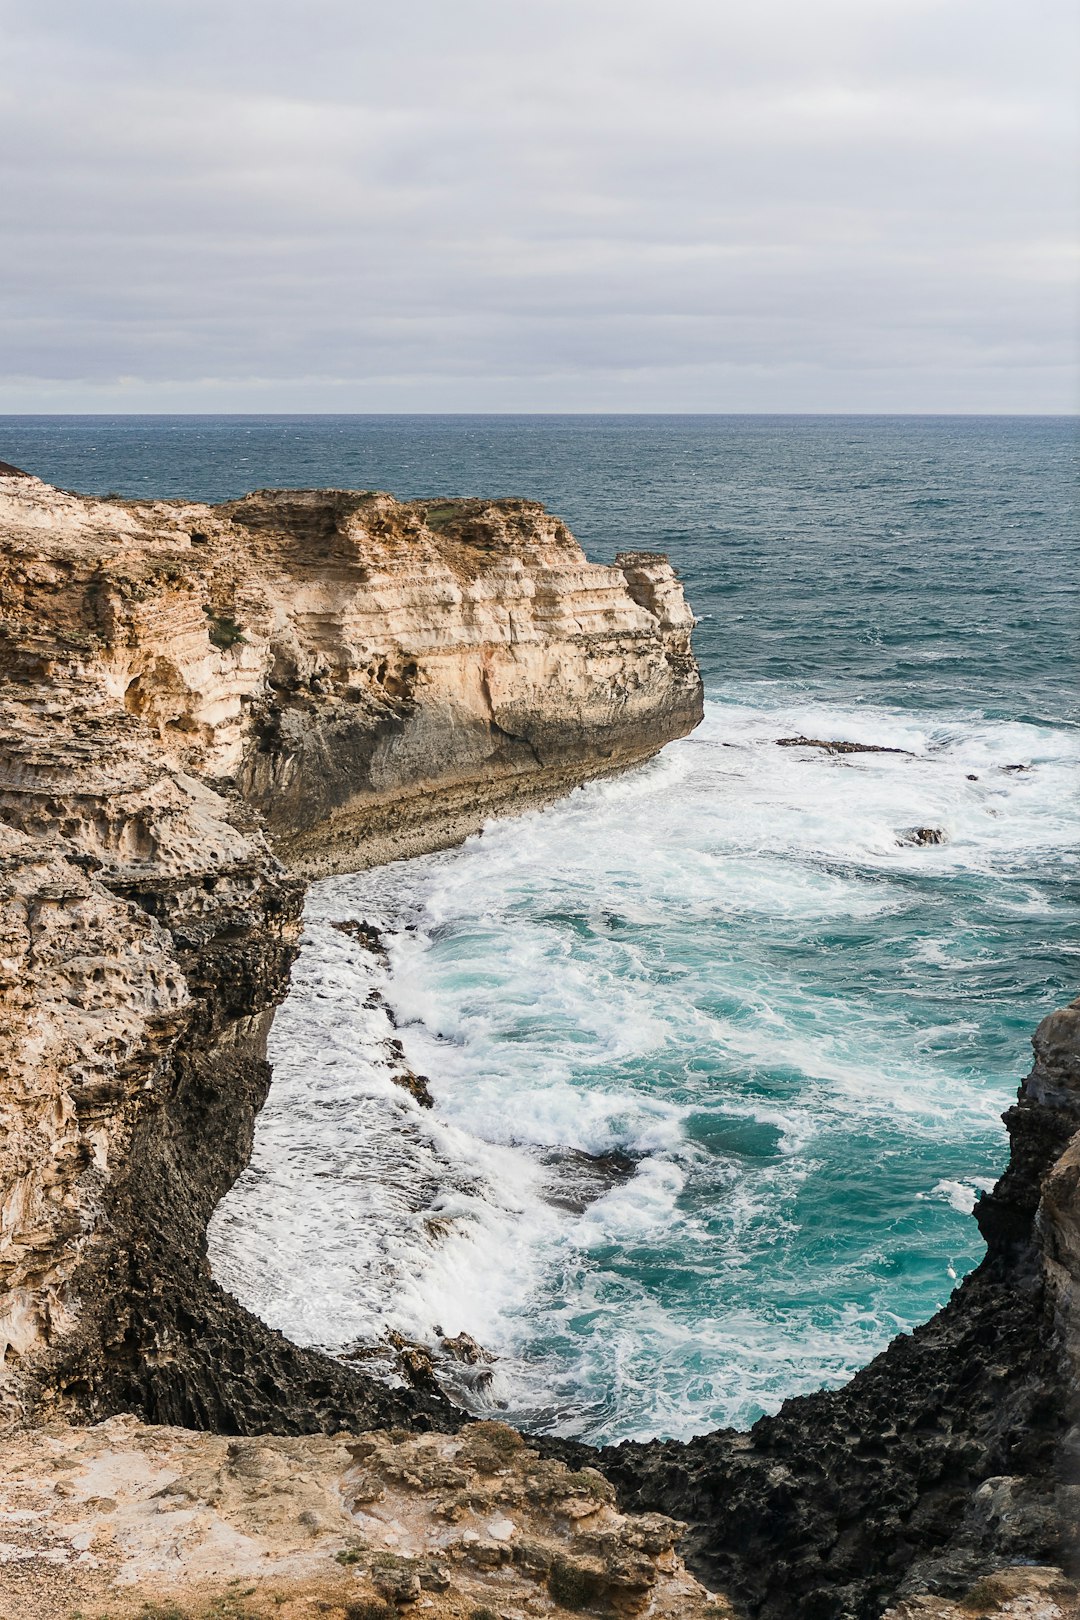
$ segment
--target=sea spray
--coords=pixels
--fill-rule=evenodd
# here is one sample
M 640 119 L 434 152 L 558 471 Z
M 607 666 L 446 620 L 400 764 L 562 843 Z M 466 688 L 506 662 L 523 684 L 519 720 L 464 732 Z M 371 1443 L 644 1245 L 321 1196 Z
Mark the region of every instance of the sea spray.
M 314 885 L 295 988 L 271 1034 L 275 1081 L 249 1168 L 214 1220 L 211 1255 L 219 1278 L 291 1336 L 338 1351 L 392 1329 L 427 1341 L 465 1329 L 499 1357 L 480 1404 L 530 1426 L 593 1438 L 694 1433 L 724 1423 L 746 1424 L 790 1394 L 842 1381 L 895 1334 L 930 1316 L 981 1252 L 970 1206 L 1004 1161 L 1001 1113 L 1022 1070 L 1032 1011 L 1057 995 L 1059 897 L 1054 880 L 1069 864 L 1075 735 L 1066 728 L 987 719 L 977 712 L 911 713 L 753 682 L 711 706 L 703 729 L 636 773 L 580 791 L 553 809 L 493 825 L 458 851 Z M 385 1074 L 390 1015 L 410 1066 L 429 1076 L 436 1109 L 425 1114 Z M 622 1154 L 629 1171 L 583 1197 L 560 1197 L 587 1155 Z M 385 964 L 329 925 L 353 917 L 376 923 L 389 950 Z M 867 743 L 896 753 L 841 753 L 780 738 Z M 934 828 L 940 842 L 911 843 L 913 827 Z

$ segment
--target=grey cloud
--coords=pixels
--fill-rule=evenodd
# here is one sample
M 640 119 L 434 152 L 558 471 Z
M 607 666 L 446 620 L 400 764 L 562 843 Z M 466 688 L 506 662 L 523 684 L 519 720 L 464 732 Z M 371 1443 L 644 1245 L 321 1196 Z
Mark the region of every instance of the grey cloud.
M 398 5 L 284 0 L 98 0 L 8 4 L 1 124 L 5 254 L 0 291 L 0 409 L 1070 409 L 1075 31 L 1069 6 L 1035 0 L 1021 13 L 1010 0 L 602 0 L 399 0 Z

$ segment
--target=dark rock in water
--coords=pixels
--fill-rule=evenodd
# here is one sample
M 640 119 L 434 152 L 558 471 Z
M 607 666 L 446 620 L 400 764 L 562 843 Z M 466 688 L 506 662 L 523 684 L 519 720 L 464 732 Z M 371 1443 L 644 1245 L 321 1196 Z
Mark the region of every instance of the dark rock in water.
M 558 1147 L 545 1150 L 541 1161 L 555 1172 L 544 1191 L 546 1202 L 572 1213 L 580 1213 L 614 1187 L 630 1179 L 637 1169 L 638 1160 L 618 1149 L 599 1155 L 592 1155 L 578 1149 Z
M 392 1076 L 394 1083 L 409 1093 L 422 1108 L 430 1109 L 434 1108 L 434 1099 L 430 1091 L 430 1085 L 427 1077 L 416 1073 L 407 1067 L 395 1068 Z
M 966 778 L 969 781 L 978 781 L 979 779 L 978 775 L 973 773 L 969 773 Z
M 440 1335 L 440 1350 L 447 1359 L 440 1368 L 442 1392 L 468 1406 L 471 1398 L 478 1398 L 482 1404 L 491 1405 L 486 1393 L 493 1382 L 492 1366 L 499 1358 L 483 1347 L 466 1331 L 451 1338 L 441 1336 L 441 1329 L 435 1328 Z
M 387 1340 L 396 1354 L 397 1369 L 412 1387 L 433 1394 L 441 1393 L 435 1370 L 435 1362 L 432 1352 L 425 1346 L 409 1339 L 397 1332 L 392 1331 L 387 1334 Z
M 331 922 L 331 926 L 339 932 L 355 940 L 384 963 L 387 959 L 388 953 L 379 929 L 365 921 L 349 919 Z
M 898 846 L 923 846 L 942 845 L 948 842 L 948 835 L 944 829 L 931 827 L 914 827 L 905 830 L 897 839 Z
M 441 1349 L 455 1361 L 474 1366 L 482 1362 L 491 1363 L 497 1359 L 492 1353 L 486 1350 L 467 1332 L 462 1332 L 454 1337 L 441 1337 Z
M 1033 767 L 1028 764 L 1012 764 L 1002 767 L 1002 770 L 1007 773 L 1027 773 L 1032 771 Z
M 828 740 L 796 736 L 776 740 L 777 746 L 786 747 L 811 747 L 835 754 L 880 753 L 910 755 L 911 751 L 891 746 L 865 744 L 841 740 Z

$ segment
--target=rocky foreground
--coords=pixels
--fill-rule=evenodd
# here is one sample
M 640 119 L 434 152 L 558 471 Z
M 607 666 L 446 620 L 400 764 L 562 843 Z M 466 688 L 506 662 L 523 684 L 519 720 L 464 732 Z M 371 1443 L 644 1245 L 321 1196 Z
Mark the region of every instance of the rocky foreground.
M 0 1537 L 0 1616 L 190 1617 L 316 1614 L 370 1620 L 407 1608 L 480 1620 L 548 1612 L 740 1613 L 783 1620 L 949 1620 L 961 1614 L 1075 1615 L 1080 1513 L 1077 1280 L 1080 1275 L 1080 1001 L 1039 1027 L 1035 1066 L 1009 1116 L 1011 1165 L 978 1212 L 988 1258 L 932 1323 L 895 1343 L 844 1389 L 792 1401 L 751 1431 L 595 1451 L 554 1440 L 525 1447 L 499 1426 L 470 1426 L 437 1385 L 393 1387 L 273 1333 L 216 1286 L 206 1265 L 206 1221 L 245 1163 L 270 1078 L 264 1040 L 296 952 L 304 878 L 449 844 L 501 813 L 642 760 L 700 719 L 701 685 L 690 648 L 691 615 L 665 559 L 636 552 L 598 568 L 544 509 L 523 501 L 409 503 L 357 492 L 263 492 L 223 506 L 85 499 L 0 467 L 0 1392 L 6 1423 Z M 687 1525 L 679 1545 L 714 1601 L 681 1569 L 668 1513 Z
M 404 1609 L 423 1617 L 556 1616 L 588 1609 L 668 1620 L 722 1620 L 732 1612 L 688 1574 L 674 1549 L 683 1527 L 661 1515 L 622 1515 L 610 1484 L 594 1469 L 574 1471 L 537 1456 L 512 1429 L 495 1423 L 472 1424 L 453 1437 L 400 1431 L 293 1438 L 229 1439 L 116 1418 L 87 1431 L 52 1424 L 7 1446 L 0 1490 L 0 1615 L 61 1619 L 78 1612 L 85 1617 L 274 1616 L 287 1620 L 319 1614 L 353 1620 L 388 1620 Z

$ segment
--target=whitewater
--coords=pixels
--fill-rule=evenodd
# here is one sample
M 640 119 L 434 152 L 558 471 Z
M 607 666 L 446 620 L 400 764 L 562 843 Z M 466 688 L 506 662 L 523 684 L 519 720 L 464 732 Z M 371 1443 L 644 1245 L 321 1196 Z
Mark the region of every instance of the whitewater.
M 459 850 L 313 886 L 295 987 L 271 1035 L 275 1079 L 250 1168 L 215 1218 L 213 1255 L 220 1280 L 291 1338 L 340 1351 L 392 1329 L 425 1342 L 466 1330 L 497 1356 L 492 1383 L 472 1403 L 530 1427 L 598 1440 L 748 1424 L 788 1395 L 840 1382 L 896 1334 L 933 1315 L 981 1252 L 970 1209 L 1005 1161 L 1001 1113 L 1019 1077 L 1017 1042 L 988 1042 L 979 1002 L 995 995 L 1001 945 L 1015 924 L 1053 934 L 1055 901 L 1041 887 L 1048 866 L 1072 864 L 1075 735 L 1070 729 L 790 700 L 770 684 L 709 705 L 703 728 L 628 777 L 583 788 L 554 808 L 490 826 Z M 382 1043 L 393 1034 L 438 1104 L 428 1115 L 389 1080 Z M 842 754 L 777 744 L 789 736 L 841 739 L 903 752 Z M 360 917 L 383 930 L 387 963 L 331 925 Z M 616 1153 L 630 1161 L 599 1188 L 578 1156 Z M 913 828 L 934 828 L 943 844 L 905 843 Z
M 270 1032 L 274 1079 L 248 1167 L 210 1226 L 211 1266 L 244 1303 L 297 1340 L 351 1357 L 392 1329 L 429 1344 L 465 1329 L 497 1356 L 490 1381 L 462 1391 L 475 1410 L 594 1441 L 748 1425 L 791 1395 L 844 1381 L 892 1337 L 929 1318 L 983 1253 L 971 1206 L 1005 1165 L 1004 1111 L 1030 1063 L 1030 1035 L 1041 1017 L 1076 994 L 1077 619 L 1076 420 L 1063 418 L 410 417 L 5 418 L 5 455 L 64 488 L 221 500 L 264 486 L 384 488 L 404 498 L 508 493 L 539 498 L 566 520 L 595 561 L 625 549 L 666 550 L 684 578 L 707 695 L 705 724 L 639 770 L 583 789 L 552 808 L 490 825 L 459 850 L 313 886 L 292 989 Z M 431 1088 L 431 1111 L 393 1083 L 392 1041 Z M 900 753 L 835 753 L 778 744 L 790 736 L 865 743 Z M 385 958 L 332 924 L 360 919 L 382 930 Z M 919 827 L 944 841 L 910 842 Z

